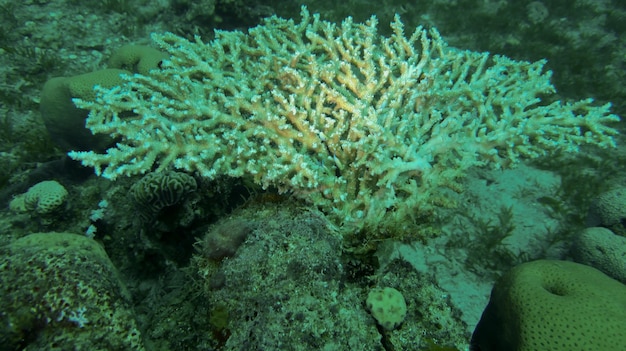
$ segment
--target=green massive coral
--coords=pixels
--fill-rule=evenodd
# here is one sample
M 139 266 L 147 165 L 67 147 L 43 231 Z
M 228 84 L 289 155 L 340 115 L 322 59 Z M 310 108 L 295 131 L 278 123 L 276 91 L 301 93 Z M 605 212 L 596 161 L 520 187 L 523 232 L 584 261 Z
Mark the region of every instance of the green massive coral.
M 67 233 L 35 233 L 21 238 L 1 248 L 0 277 L 0 350 L 44 350 L 51 351 L 74 350 L 126 350 L 145 351 L 131 305 L 131 299 L 116 270 L 103 248 L 95 241 L 82 235 Z
M 411 231 L 414 223 L 446 203 L 446 189 L 458 189 L 457 179 L 465 175 L 465 169 L 475 165 L 508 166 L 524 158 L 534 158 L 558 151 L 577 152 L 581 143 L 611 148 L 616 130 L 607 125 L 619 118 L 609 113 L 609 105 L 593 106 L 591 99 L 570 103 L 542 101 L 554 93 L 549 72 L 543 72 L 543 61 L 533 63 L 516 61 L 500 56 L 448 48 L 436 30 L 419 27 L 407 37 L 399 17 L 391 24 L 392 36 L 379 36 L 375 16 L 365 23 L 355 23 L 349 18 L 339 25 L 321 20 L 303 9 L 301 23 L 274 17 L 248 32 L 217 32 L 215 40 L 208 43 L 187 40 L 172 34 L 153 35 L 154 42 L 172 56 L 159 70 L 147 75 L 128 76 L 122 86 L 99 90 L 99 99 L 80 102 L 79 107 L 91 110 L 87 125 L 92 131 L 120 138 L 120 143 L 103 154 L 73 151 L 69 155 L 108 178 L 147 172 L 155 167 L 158 172 L 174 167 L 212 179 L 219 176 L 249 177 L 260 185 L 291 193 L 321 208 L 349 233 L 365 229 L 372 232 Z

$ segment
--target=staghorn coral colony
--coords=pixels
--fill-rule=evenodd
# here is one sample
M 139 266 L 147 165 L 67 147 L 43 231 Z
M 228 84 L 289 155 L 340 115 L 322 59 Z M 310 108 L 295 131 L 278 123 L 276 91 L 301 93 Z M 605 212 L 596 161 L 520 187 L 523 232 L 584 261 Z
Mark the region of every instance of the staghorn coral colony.
M 529 351 L 533 341 L 571 350 L 572 343 L 609 351 L 626 350 L 618 310 L 605 307 L 624 303 L 614 294 L 593 292 L 601 285 L 621 293 L 626 272 L 623 251 L 623 191 L 626 163 L 618 115 L 625 114 L 626 5 L 620 0 L 529 1 L 374 0 L 279 0 L 105 0 L 96 4 L 74 0 L 0 0 L 0 203 L 0 350 L 251 350 L 434 350 Z M 586 264 L 573 273 L 555 269 L 573 265 L 564 259 Z M 564 305 L 579 317 L 562 324 Z
M 360 24 L 348 18 L 339 25 L 325 21 L 303 9 L 301 23 L 274 17 L 246 32 L 218 32 L 213 42 L 190 41 L 172 34 L 153 34 L 154 42 L 171 57 L 149 75 L 129 75 L 121 86 L 102 90 L 97 101 L 78 101 L 77 106 L 91 111 L 85 125 L 94 133 L 120 137 L 121 141 L 104 153 L 75 151 L 68 154 L 108 179 L 148 172 L 157 164 L 157 172 L 173 167 L 213 179 L 219 176 L 250 177 L 255 183 L 295 195 L 324 210 L 347 234 L 363 230 L 371 232 L 412 231 L 416 220 L 431 216 L 435 208 L 448 205 L 446 189 L 459 189 L 458 181 L 471 166 L 486 165 L 498 168 L 517 163 L 522 158 L 535 158 L 559 151 L 576 152 L 583 143 L 613 148 L 616 131 L 610 124 L 620 119 L 609 112 L 609 105 L 594 105 L 590 99 L 569 103 L 547 100 L 555 92 L 541 61 L 533 63 L 516 61 L 500 56 L 448 48 L 436 30 L 419 27 L 409 36 L 398 16 L 391 25 L 394 34 L 388 37 L 378 35 L 376 17 Z M 122 117 L 132 111 L 134 116 Z

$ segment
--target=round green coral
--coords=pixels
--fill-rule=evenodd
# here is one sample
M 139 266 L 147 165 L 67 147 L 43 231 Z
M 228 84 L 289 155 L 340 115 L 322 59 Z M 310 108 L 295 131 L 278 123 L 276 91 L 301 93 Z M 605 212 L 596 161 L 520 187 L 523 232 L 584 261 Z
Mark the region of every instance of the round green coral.
M 472 343 L 476 350 L 487 351 L 503 351 L 514 350 L 521 351 L 544 350 L 560 351 L 581 350 L 598 350 L 611 351 L 626 350 L 626 333 L 623 328 L 626 323 L 626 316 L 623 312 L 626 305 L 626 286 L 591 267 L 567 261 L 538 260 L 517 266 L 501 278 L 494 287 L 490 300 L 473 334 Z
M 50 181 L 43 181 L 33 186 L 25 193 L 17 196 L 11 201 L 10 206 L 11 209 L 17 212 L 34 212 L 43 215 L 54 213 L 64 204 L 68 194 L 67 190 L 59 182 L 52 180 Z

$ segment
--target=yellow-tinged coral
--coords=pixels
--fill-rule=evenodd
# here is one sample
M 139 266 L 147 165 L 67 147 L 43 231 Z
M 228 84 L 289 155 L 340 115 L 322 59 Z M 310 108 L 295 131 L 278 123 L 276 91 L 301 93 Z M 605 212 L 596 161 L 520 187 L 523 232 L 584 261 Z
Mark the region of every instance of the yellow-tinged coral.
M 375 288 L 370 291 L 366 300 L 366 306 L 367 308 L 380 326 L 387 330 L 392 330 L 398 327 L 405 319 L 407 312 L 407 306 L 404 297 L 401 292 L 394 288 L 388 287 L 383 288 Z
M 546 103 L 540 98 L 554 93 L 549 72 L 543 72 L 544 61 L 532 63 L 511 60 L 505 57 L 448 48 L 436 30 L 419 27 L 408 37 L 398 17 L 391 25 L 393 34 L 387 38 L 378 34 L 375 16 L 365 23 L 354 23 L 350 17 L 339 25 L 320 20 L 303 9 L 301 23 L 274 17 L 247 32 L 217 32 L 215 40 L 208 43 L 187 40 L 169 33 L 153 35 L 154 42 L 171 56 L 158 71 L 129 77 L 123 86 L 100 90 L 100 98 L 78 104 L 91 112 L 86 124 L 93 133 L 120 136 L 120 143 L 103 154 L 95 152 L 73 152 L 69 155 L 108 178 L 149 172 L 156 162 L 158 172 L 174 167 L 212 179 L 218 176 L 248 177 L 265 187 L 275 187 L 319 206 L 349 233 L 365 229 L 371 232 L 412 231 L 414 221 L 428 216 L 438 207 L 447 204 L 446 189 L 458 190 L 457 178 L 464 176 L 468 167 L 482 165 L 501 167 L 516 163 L 519 159 L 538 157 L 557 151 L 576 152 L 580 144 L 614 147 L 613 135 L 618 132 L 607 125 L 619 118 L 609 113 L 609 105 L 594 106 L 591 100 Z M 125 117 L 131 110 L 136 116 Z

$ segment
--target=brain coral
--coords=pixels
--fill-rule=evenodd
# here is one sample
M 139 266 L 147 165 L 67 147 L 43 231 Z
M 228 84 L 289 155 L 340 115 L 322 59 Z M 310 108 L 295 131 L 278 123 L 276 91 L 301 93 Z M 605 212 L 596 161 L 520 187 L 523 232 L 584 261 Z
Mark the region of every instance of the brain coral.
M 139 181 L 133 185 L 130 192 L 133 199 L 141 213 L 140 214 L 143 220 L 147 222 L 157 216 L 162 209 L 178 204 L 188 195 L 197 189 L 197 183 L 193 177 L 184 173 L 171 171 L 169 172 L 156 172 L 147 174 Z
M 59 182 L 52 180 L 50 181 L 43 181 L 31 187 L 26 193 L 16 196 L 10 204 L 11 209 L 20 212 L 24 212 L 33 211 L 39 214 L 45 215 L 55 212 L 66 200 L 68 193 L 66 189 Z
M 519 265 L 501 278 L 494 287 L 488 304 L 472 336 L 472 351 L 534 351 L 539 350 L 562 351 L 585 350 L 620 351 L 626 350 L 626 286 L 610 278 L 594 268 L 572 262 L 562 261 L 540 260 Z

